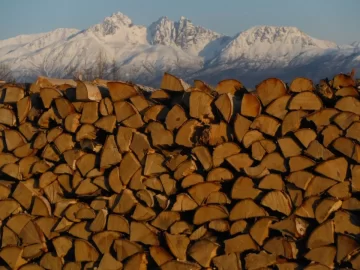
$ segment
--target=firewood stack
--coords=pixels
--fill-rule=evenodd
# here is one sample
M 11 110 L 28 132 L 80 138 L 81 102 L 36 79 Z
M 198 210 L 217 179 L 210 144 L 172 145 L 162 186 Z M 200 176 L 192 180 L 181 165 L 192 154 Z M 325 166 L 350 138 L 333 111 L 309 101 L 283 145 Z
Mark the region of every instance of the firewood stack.
M 198 79 L 192 88 L 178 77 L 165 73 L 160 91 L 125 82 L 108 82 L 103 80 L 99 83 L 41 78 L 32 85 L 5 85 L 1 87 L 0 124 L 0 216 L 1 232 L 0 269 L 19 269 L 23 270 L 58 269 L 138 270 L 149 269 L 175 270 L 218 269 L 225 270 L 254 269 L 360 269 L 360 225 L 358 214 L 360 210 L 360 109 L 359 91 L 352 76 L 340 74 L 315 86 L 307 78 L 297 78 L 288 86 L 278 79 L 270 78 L 260 83 L 254 92 L 248 92 L 238 80 L 223 80 L 214 89 Z

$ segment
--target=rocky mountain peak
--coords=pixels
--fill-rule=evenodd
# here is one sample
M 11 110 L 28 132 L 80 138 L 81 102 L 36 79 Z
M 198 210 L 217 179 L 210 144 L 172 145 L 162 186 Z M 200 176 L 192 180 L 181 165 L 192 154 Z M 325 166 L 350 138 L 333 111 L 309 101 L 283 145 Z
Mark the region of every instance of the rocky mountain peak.
M 91 27 L 89 30 L 96 33 L 99 33 L 105 36 L 106 35 L 114 35 L 118 28 L 119 29 L 123 27 L 129 27 L 133 24 L 132 23 L 131 19 L 127 16 L 120 12 L 115 12 L 117 13 L 114 13 L 110 16 L 105 18 L 102 22 Z

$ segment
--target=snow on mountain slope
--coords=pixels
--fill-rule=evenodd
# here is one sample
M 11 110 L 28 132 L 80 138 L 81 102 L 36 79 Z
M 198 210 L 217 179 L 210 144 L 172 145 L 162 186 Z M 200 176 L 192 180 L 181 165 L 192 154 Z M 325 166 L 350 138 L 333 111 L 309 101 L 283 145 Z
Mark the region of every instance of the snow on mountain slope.
M 209 43 L 214 41 L 223 37 L 224 36 L 215 32 L 204 28 L 200 26 L 196 26 L 188 19 L 182 16 L 179 21 L 175 22 L 170 20 L 166 17 L 161 18 L 157 21 L 151 24 L 148 28 L 148 39 L 151 44 L 159 44 L 171 46 L 178 46 L 186 52 L 194 55 L 198 55 Z
M 212 82 L 228 77 L 235 76 L 241 80 L 243 76 L 258 80 L 269 74 L 279 74 L 285 78 L 295 70 L 301 70 L 305 73 L 318 74 L 314 69 L 333 71 L 349 72 L 349 67 L 360 68 L 360 43 L 339 46 L 332 42 L 321 40 L 311 37 L 294 27 L 257 26 L 241 32 L 233 37 L 223 35 L 194 24 L 182 16 L 179 21 L 173 21 L 164 16 L 147 27 L 133 24 L 129 17 L 121 13 L 117 12 L 106 18 L 101 22 L 86 29 L 79 31 L 75 29 L 59 29 L 46 33 L 20 36 L 0 41 L 0 63 L 4 62 L 10 65 L 16 78 L 21 81 L 32 80 L 41 75 L 60 77 L 70 77 L 76 71 L 96 67 L 97 58 L 100 52 L 109 62 L 115 61 L 120 67 L 122 79 L 136 80 L 142 83 L 157 83 L 163 72 L 168 71 L 181 76 L 201 78 Z M 326 63 L 327 69 L 322 64 Z
M 218 64 L 225 63 L 230 63 L 240 59 L 260 60 L 263 62 L 270 62 L 271 65 L 275 62 L 283 64 L 287 63 L 296 56 L 307 50 L 314 49 L 337 49 L 337 45 L 331 42 L 319 40 L 311 37 L 302 32 L 298 29 L 294 27 L 283 27 L 261 26 L 257 26 L 240 33 L 225 47 L 214 61 Z
M 66 39 L 79 31 L 78 29 L 59 28 L 53 31 L 41 34 L 37 34 L 29 37 L 31 41 L 24 42 L 15 46 L 6 52 L 0 52 L 0 61 L 23 56 L 23 55 L 32 53 L 42 49 L 53 44 L 57 44 L 57 43 Z
M 33 40 L 37 39 L 43 35 L 45 34 L 43 33 L 39 33 L 41 34 L 23 35 L 21 35 L 11 38 L 4 40 L 0 40 L 0 57 L 15 49 L 33 41 Z

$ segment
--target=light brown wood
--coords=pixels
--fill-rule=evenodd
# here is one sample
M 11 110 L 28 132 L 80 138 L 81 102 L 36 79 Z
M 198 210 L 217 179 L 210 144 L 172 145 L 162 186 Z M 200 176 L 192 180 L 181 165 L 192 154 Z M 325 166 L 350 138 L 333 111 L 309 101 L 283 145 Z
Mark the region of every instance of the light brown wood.
M 234 79 L 225 79 L 227 80 L 223 80 L 218 83 L 215 89 L 219 94 L 229 93 L 234 95 L 235 93 L 243 88 L 243 84 L 240 82 Z
M 274 254 L 269 254 L 265 252 L 261 252 L 257 254 L 253 253 L 246 255 L 245 260 L 246 269 L 252 270 L 257 269 L 265 268 L 268 266 L 270 266 L 276 263 L 276 255 Z
M 313 230 L 307 242 L 307 248 L 312 249 L 328 245 L 334 243 L 334 221 L 333 223 L 332 219 L 321 224 Z
M 107 82 L 107 86 L 109 90 L 109 92 L 111 99 L 113 102 L 125 100 L 134 96 L 138 95 L 138 93 L 136 89 L 132 84 L 121 82 Z
M 261 115 L 257 117 L 256 117 L 252 124 L 250 126 L 251 129 L 256 129 L 266 134 L 271 136 L 275 136 L 275 134 L 280 125 L 280 123 L 275 118 L 265 115 Z
M 290 240 L 291 239 L 287 240 L 286 238 L 280 237 L 273 237 L 266 242 L 264 246 L 264 249 L 268 252 L 272 254 L 274 254 L 278 256 L 282 256 L 288 259 L 295 259 L 297 256 L 298 250 L 294 241 Z
M 234 109 L 233 100 L 233 96 L 229 93 L 224 93 L 218 97 L 214 103 L 217 108 L 220 112 L 222 116 L 225 121 L 230 122 L 231 118 L 232 118 Z
M 258 85 L 256 87 L 256 91 L 263 106 L 267 106 L 270 102 L 286 94 L 286 87 L 284 83 L 280 80 L 275 78 L 270 78 L 263 81 Z
M 200 91 L 192 91 L 190 94 L 190 98 L 189 105 L 190 109 L 189 112 L 190 116 L 199 120 L 204 123 L 208 123 L 212 121 L 214 118 L 214 116 L 212 112 L 211 104 L 213 101 L 213 97 L 210 95 L 204 92 Z
M 225 248 L 225 252 L 228 254 L 230 253 L 237 252 L 241 253 L 245 251 L 252 250 L 258 250 L 258 246 L 257 245 L 254 241 L 249 234 L 244 234 L 228 239 L 224 241 Z
M 241 115 L 242 115 L 246 117 L 250 117 L 254 118 L 261 114 L 261 110 L 262 110 L 261 104 L 257 96 L 252 93 L 247 93 L 243 95 L 241 102 L 241 107 L 240 111 Z
M 244 117 L 238 114 L 236 114 L 234 122 L 234 132 L 236 137 L 239 142 L 242 142 L 242 140 L 244 136 L 250 127 L 250 126 L 252 123 L 251 121 Z
M 261 194 L 260 190 L 254 187 L 254 184 L 251 178 L 245 177 L 239 177 L 234 184 L 231 191 L 231 198 L 236 199 L 254 199 Z
M 305 91 L 307 92 L 302 92 L 297 94 L 289 101 L 288 108 L 290 110 L 299 110 L 312 111 L 316 111 L 320 110 L 323 106 L 321 99 L 314 93 L 313 92 Z
M 180 79 L 175 76 L 168 73 L 164 73 L 164 75 L 162 79 L 160 88 L 163 89 L 171 91 L 185 91 L 190 87 L 187 83 Z
M 259 217 L 268 216 L 268 215 L 267 211 L 260 206 L 256 204 L 253 200 L 249 199 L 244 199 L 239 202 L 231 209 L 229 218 L 232 222 L 233 221 L 241 219 L 246 219 L 255 217 Z
M 295 93 L 299 92 L 308 91 L 314 91 L 315 89 L 312 81 L 309 79 L 301 77 L 297 77 L 299 78 L 295 78 L 291 83 L 289 89 L 291 92 L 295 92 Z

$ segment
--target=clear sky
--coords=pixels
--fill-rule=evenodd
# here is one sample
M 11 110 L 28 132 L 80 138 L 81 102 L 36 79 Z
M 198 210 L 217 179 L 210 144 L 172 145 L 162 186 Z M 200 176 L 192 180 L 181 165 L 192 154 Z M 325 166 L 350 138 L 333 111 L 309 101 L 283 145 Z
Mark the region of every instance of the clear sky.
M 50 31 L 60 27 L 83 29 L 100 22 L 104 17 L 109 16 L 113 13 L 119 11 L 130 17 L 135 24 L 148 25 L 162 16 L 167 16 L 173 20 L 178 20 L 181 15 L 191 19 L 194 23 L 224 34 L 232 35 L 256 25 L 295 26 L 313 37 L 334 41 L 340 44 L 345 44 L 360 40 L 360 0 L 250 0 L 246 1 L 238 0 L 0 0 L 0 39 L 4 39 L 18 35 Z

